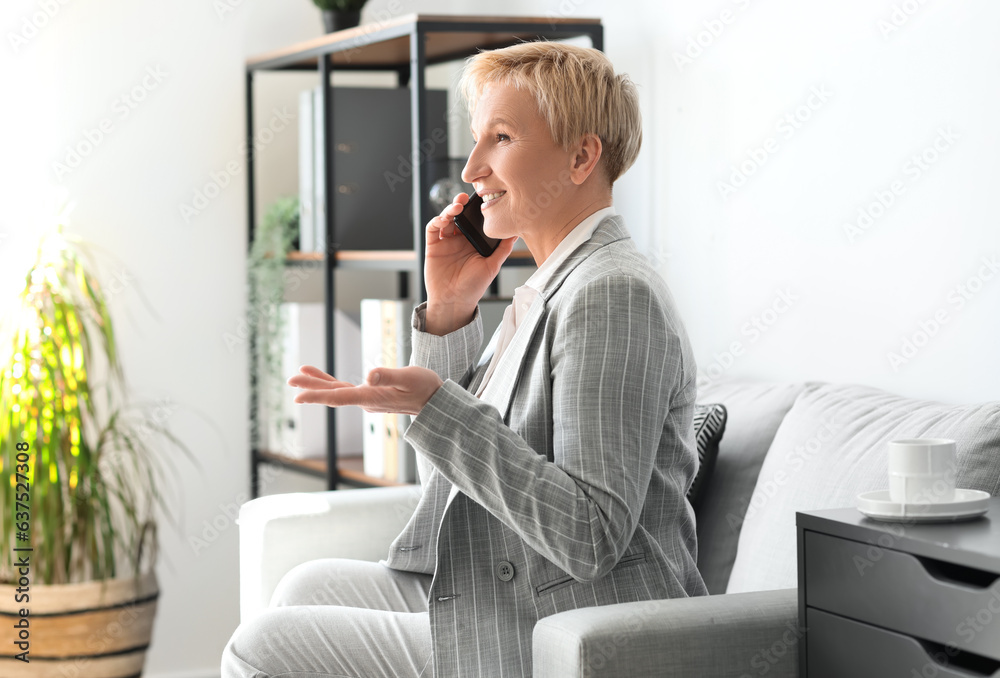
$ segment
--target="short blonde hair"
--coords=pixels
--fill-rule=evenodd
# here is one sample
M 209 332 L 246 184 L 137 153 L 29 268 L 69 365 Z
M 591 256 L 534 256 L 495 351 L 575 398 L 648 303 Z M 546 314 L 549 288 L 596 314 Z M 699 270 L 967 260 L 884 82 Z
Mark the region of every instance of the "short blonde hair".
M 587 133 L 597 134 L 602 144 L 601 161 L 610 186 L 635 162 L 642 142 L 641 115 L 636 87 L 626 74 L 616 75 L 611 61 L 600 50 L 556 42 L 538 41 L 522 43 L 501 49 L 481 52 L 468 58 L 458 86 L 472 116 L 486 84 L 497 83 L 528 91 L 536 101 L 540 115 L 548 121 L 550 133 L 555 143 L 567 151 Z

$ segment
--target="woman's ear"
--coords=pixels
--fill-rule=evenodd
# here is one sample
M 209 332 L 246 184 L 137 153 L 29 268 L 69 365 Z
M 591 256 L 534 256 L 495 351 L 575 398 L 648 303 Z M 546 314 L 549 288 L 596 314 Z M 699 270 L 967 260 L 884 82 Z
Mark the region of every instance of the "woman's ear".
M 600 139 L 596 134 L 588 133 L 583 136 L 575 149 L 570 170 L 570 179 L 577 185 L 582 185 L 596 169 L 602 153 L 602 144 Z

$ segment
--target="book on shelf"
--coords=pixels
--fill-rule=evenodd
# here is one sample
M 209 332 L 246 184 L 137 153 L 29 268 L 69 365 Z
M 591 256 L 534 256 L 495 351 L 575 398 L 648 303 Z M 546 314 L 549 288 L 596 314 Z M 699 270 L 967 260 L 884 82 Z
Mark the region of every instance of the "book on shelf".
M 326 251 L 326 215 L 327 209 L 324 154 L 325 134 L 321 85 L 317 85 L 313 90 L 313 154 L 314 175 L 313 188 L 314 201 L 313 251 L 322 252 Z
M 300 251 L 324 253 L 327 249 L 326 218 L 331 209 L 336 228 L 337 250 L 404 250 L 413 248 L 412 213 L 412 149 L 410 123 L 410 94 L 408 88 L 338 87 L 333 89 L 333 118 L 330 129 L 325 126 L 322 105 L 322 84 L 301 92 L 299 104 L 299 186 L 301 226 Z M 422 146 L 422 162 L 430 166 L 447 158 L 448 145 L 447 90 L 427 90 L 427 122 L 431 135 Z M 335 187 L 331 196 L 327 196 L 325 154 L 328 149 L 332 155 Z
M 413 303 L 409 300 L 363 299 L 361 303 L 361 344 L 362 362 L 365 373 L 376 367 L 400 368 L 408 366 L 410 359 L 410 338 Z M 363 412 L 363 468 L 366 475 L 403 483 L 417 482 L 416 451 L 402 438 L 412 418 L 408 415 Z
M 317 85 L 313 88 L 300 92 L 299 109 L 299 147 L 298 152 L 299 176 L 300 224 L 300 241 L 299 252 L 323 252 L 326 248 L 326 231 L 325 227 L 326 211 L 324 151 L 324 133 L 321 86 Z
M 297 404 L 293 399 L 300 390 L 285 383 L 281 416 L 277 428 L 277 435 L 271 447 L 273 451 L 292 458 L 325 458 L 327 454 L 327 407 L 315 404 Z M 286 315 L 285 334 L 282 355 L 282 382 L 297 373 L 301 365 L 313 365 L 326 371 L 325 310 L 324 303 L 284 303 L 280 311 Z M 341 310 L 335 310 L 336 364 L 345 369 L 358 364 L 361 352 L 359 324 Z M 359 455 L 362 448 L 362 421 L 360 407 L 336 407 L 336 418 L 338 457 Z M 358 375 L 345 375 L 345 380 L 356 379 Z
M 311 252 L 315 250 L 314 183 L 314 141 L 313 102 L 314 94 L 310 89 L 300 92 L 298 129 L 299 139 L 298 166 L 300 216 L 299 221 L 299 250 L 303 252 Z

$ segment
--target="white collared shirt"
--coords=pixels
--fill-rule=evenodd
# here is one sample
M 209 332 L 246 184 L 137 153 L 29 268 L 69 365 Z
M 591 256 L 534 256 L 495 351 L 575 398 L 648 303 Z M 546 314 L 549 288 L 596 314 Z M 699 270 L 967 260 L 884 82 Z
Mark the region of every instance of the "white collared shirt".
M 510 343 L 535 299 L 559 266 L 567 259 L 569 255 L 590 238 L 602 220 L 607 217 L 616 215 L 615 207 L 611 206 L 599 210 L 586 217 L 565 236 L 548 257 L 527 280 L 523 285 L 515 289 L 512 304 L 506 308 L 500 326 L 496 347 L 482 382 L 477 390 L 477 398 L 481 396 L 494 371 L 496 366 L 505 350 Z

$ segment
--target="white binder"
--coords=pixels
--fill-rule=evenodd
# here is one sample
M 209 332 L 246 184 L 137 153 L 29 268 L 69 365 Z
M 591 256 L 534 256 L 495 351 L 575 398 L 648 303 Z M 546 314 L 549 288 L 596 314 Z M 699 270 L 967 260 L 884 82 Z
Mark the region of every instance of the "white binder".
M 325 225 L 327 209 L 327 204 L 325 190 L 325 182 L 324 147 L 325 133 L 322 99 L 321 85 L 317 85 L 313 92 L 313 135 L 314 151 L 313 155 L 314 171 L 314 228 L 313 232 L 314 244 L 314 251 L 325 252 L 326 248 L 326 234 Z
M 361 335 L 362 373 L 366 376 L 371 369 L 381 365 L 381 300 L 363 299 L 361 303 Z M 363 411 L 363 470 L 366 475 L 379 478 L 384 477 L 384 452 L 383 419 L 382 414 Z
M 311 89 L 300 92 L 299 107 L 299 156 L 299 202 L 300 214 L 299 227 L 300 231 L 299 248 L 302 252 L 315 251 L 314 178 L 314 150 L 313 93 Z
M 399 368 L 408 366 L 410 358 L 410 322 L 413 306 L 411 302 L 404 300 L 388 300 L 366 299 L 361 301 L 362 362 L 366 373 L 375 367 Z M 410 415 L 373 413 L 364 412 L 364 470 L 366 474 L 400 483 L 417 481 L 416 457 L 413 448 L 402 438 L 411 420 Z
M 286 315 L 286 332 L 283 350 L 283 381 L 298 373 L 301 365 L 312 365 L 326 371 L 325 310 L 323 303 L 285 303 L 281 309 Z M 284 383 L 284 391 L 280 446 L 277 452 L 293 458 L 325 458 L 327 454 L 327 407 L 315 404 L 296 404 L 293 397 L 301 390 Z M 350 371 L 360 355 L 360 327 L 346 314 L 338 310 L 335 322 L 338 372 Z M 358 455 L 362 447 L 361 410 L 355 407 L 336 407 L 338 457 Z

